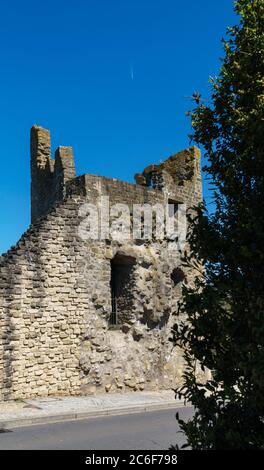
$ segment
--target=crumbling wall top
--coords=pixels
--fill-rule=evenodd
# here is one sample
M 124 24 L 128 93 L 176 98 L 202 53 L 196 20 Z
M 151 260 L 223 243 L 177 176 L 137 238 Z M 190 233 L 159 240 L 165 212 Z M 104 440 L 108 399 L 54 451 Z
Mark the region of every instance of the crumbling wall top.
M 163 176 L 166 173 L 172 176 L 174 183 L 180 186 L 183 185 L 187 181 L 191 181 L 199 169 L 200 157 L 200 150 L 196 147 L 190 147 L 171 156 L 166 160 L 159 164 L 151 164 L 144 169 L 142 173 L 136 173 L 135 178 L 137 184 L 150 187 L 157 187 L 159 182 L 164 179 Z
M 199 200 L 201 197 L 201 182 L 200 159 L 200 150 L 196 147 L 190 147 L 171 156 L 166 160 L 159 164 L 153 164 L 146 167 L 143 172 L 135 175 L 135 179 L 137 184 L 147 187 L 161 190 L 170 197 L 177 199 L 181 202 L 185 201 L 192 196 L 193 191 L 195 188 L 195 194 Z

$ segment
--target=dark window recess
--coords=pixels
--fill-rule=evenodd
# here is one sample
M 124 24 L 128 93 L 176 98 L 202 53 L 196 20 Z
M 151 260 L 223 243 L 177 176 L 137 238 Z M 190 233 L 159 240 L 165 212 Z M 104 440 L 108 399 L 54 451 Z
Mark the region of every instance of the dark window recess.
M 171 279 L 174 286 L 176 286 L 178 285 L 186 279 L 185 275 L 182 269 L 180 268 L 176 268 L 172 271 L 171 275 Z
M 112 311 L 110 317 L 110 325 L 120 325 L 130 320 L 133 315 L 133 304 L 134 299 L 133 295 L 134 287 L 134 277 L 135 259 L 131 257 L 117 254 L 111 261 L 111 291 Z
M 169 216 L 172 217 L 176 215 L 178 210 L 178 205 L 179 205 L 177 201 L 170 199 L 168 200 L 169 208 Z

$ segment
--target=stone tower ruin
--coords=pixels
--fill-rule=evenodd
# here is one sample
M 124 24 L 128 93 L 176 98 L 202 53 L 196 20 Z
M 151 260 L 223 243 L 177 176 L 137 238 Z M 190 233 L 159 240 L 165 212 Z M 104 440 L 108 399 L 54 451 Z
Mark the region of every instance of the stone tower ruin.
M 59 147 L 52 160 L 49 131 L 33 125 L 30 138 L 31 156 L 31 225 L 16 245 L 0 257 L 0 399 L 48 396 L 93 394 L 104 392 L 168 389 L 180 383 L 183 367 L 181 351 L 174 349 L 168 340 L 174 319 L 172 315 L 181 296 L 181 284 L 192 276 L 181 264 L 181 256 L 173 237 L 113 239 L 107 230 L 103 236 L 91 238 L 83 236 L 81 230 L 91 205 L 99 208 L 98 226 L 106 224 L 106 215 L 102 216 L 102 200 L 108 200 L 111 220 L 111 208 L 119 209 L 125 206 L 129 208 L 129 221 L 133 222 L 133 207 L 142 205 L 167 207 L 168 203 L 175 208 L 175 215 L 179 206 L 185 204 L 188 211 L 202 199 L 199 149 L 193 147 L 180 152 L 157 165 L 151 165 L 135 176 L 136 185 L 115 179 L 87 174 L 76 177 L 72 147 Z

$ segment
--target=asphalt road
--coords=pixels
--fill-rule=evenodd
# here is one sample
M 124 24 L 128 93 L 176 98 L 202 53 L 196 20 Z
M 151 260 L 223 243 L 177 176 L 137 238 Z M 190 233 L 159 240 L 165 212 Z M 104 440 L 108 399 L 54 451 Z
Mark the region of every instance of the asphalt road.
M 45 425 L 38 425 L 14 429 L 7 432 L 0 432 L 0 450 L 97 450 L 167 450 L 171 444 L 175 444 L 177 442 L 180 446 L 184 441 L 184 436 L 177 432 L 179 429 L 175 417 L 176 410 L 166 410 L 151 412 L 118 416 L 111 416 L 92 419 L 58 423 Z M 178 408 L 181 418 L 188 419 L 192 414 L 192 407 Z

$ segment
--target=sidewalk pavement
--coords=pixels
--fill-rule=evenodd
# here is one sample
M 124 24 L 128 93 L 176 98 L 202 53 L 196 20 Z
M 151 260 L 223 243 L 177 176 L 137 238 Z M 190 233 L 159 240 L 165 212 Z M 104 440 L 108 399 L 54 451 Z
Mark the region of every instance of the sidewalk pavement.
M 70 397 L 53 397 L 23 400 L 0 402 L 0 432 L 6 429 L 37 424 L 44 424 L 56 422 L 93 418 L 110 415 L 116 415 L 138 413 L 166 409 L 176 409 L 184 406 L 183 401 L 175 400 L 175 396 L 173 391 L 162 391 L 160 392 L 131 392 L 123 394 L 103 394 L 96 396 Z

